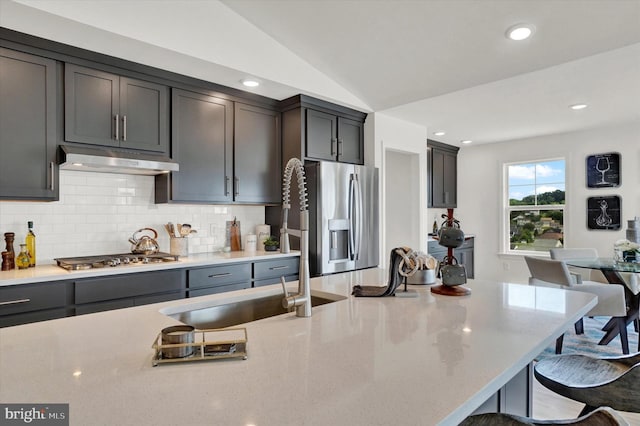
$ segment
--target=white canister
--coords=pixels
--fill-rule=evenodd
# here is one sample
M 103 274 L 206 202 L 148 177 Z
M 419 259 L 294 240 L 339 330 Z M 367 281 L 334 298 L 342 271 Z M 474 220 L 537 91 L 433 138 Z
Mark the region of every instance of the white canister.
M 244 249 L 247 252 L 255 252 L 257 247 L 257 237 L 255 234 L 251 233 L 245 236 Z
M 260 225 L 256 225 L 255 229 L 255 233 L 257 237 L 257 246 L 262 250 L 264 247 L 263 243 L 271 234 L 271 226 L 266 224 L 262 224 Z

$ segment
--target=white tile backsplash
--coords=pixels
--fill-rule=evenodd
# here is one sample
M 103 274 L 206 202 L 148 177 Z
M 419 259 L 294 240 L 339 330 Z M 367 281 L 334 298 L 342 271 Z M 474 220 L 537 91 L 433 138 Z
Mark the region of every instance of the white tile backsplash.
M 19 244 L 24 241 L 27 230 L 27 221 L 32 220 L 37 240 L 37 263 L 50 263 L 54 258 L 98 254 L 129 252 L 128 238 L 138 229 L 148 227 L 155 229 L 159 233 L 158 241 L 161 251 L 169 252 L 169 238 L 164 228 L 165 222 L 188 223 L 198 232 L 189 236 L 189 253 L 213 252 L 225 244 L 225 222 L 236 217 L 240 221 L 242 236 L 255 231 L 255 225 L 264 223 L 265 212 L 263 206 L 215 205 L 154 204 L 154 176 L 145 176 L 69 171 L 60 171 L 60 200 L 56 202 L 24 202 L 0 201 L 0 248 L 4 251 L 4 240 L 2 234 L 14 231 L 16 235 L 14 249 L 19 251 Z

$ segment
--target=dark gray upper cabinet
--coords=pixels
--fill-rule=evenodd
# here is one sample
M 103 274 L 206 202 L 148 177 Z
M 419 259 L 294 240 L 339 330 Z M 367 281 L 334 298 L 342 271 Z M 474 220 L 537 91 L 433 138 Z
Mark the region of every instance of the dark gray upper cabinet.
M 306 156 L 322 160 L 336 160 L 337 156 L 337 147 L 338 143 L 337 136 L 337 116 L 310 109 L 306 109 Z
M 322 160 L 335 161 L 358 164 L 364 164 L 364 122 L 367 114 L 355 110 L 330 103 L 303 95 L 299 95 L 282 101 L 281 106 L 283 113 L 283 156 L 285 160 L 294 157 L 315 160 Z
M 306 109 L 306 156 L 314 159 L 335 161 L 359 164 L 364 164 L 364 152 L 363 123 L 358 121 L 310 109 Z
M 156 177 L 156 203 L 173 202 L 218 203 L 275 204 L 280 203 L 281 148 L 280 127 L 280 113 L 271 109 L 240 103 L 206 94 L 172 89 L 172 157 L 180 164 L 180 171 Z
M 7 49 L 0 47 L 0 199 L 25 200 L 58 200 L 58 172 L 55 162 L 58 119 L 56 104 L 58 65 L 53 60 Z
M 173 88 L 172 93 L 172 158 L 180 164 L 180 171 L 165 175 L 156 176 L 156 203 L 175 202 L 216 203 L 232 203 L 233 151 L 233 120 L 234 106 L 232 101 L 212 96 Z
M 457 155 L 459 148 L 445 144 L 436 141 L 428 140 L 428 207 L 441 208 L 453 208 L 457 207 Z
M 168 87 L 155 83 L 123 77 L 110 73 L 66 63 L 65 68 L 65 141 L 150 151 L 168 153 L 169 129 Z
M 240 103 L 235 103 L 234 149 L 234 201 L 244 203 L 277 204 L 281 202 L 281 162 L 280 113 L 273 110 Z

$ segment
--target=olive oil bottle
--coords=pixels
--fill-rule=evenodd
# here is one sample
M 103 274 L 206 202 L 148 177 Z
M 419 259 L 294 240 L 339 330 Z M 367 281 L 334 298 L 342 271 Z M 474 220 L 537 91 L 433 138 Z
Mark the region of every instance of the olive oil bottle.
M 33 231 L 33 222 L 28 220 L 28 232 L 26 238 L 26 242 L 27 252 L 29 256 L 29 267 L 34 267 L 36 264 L 36 237 Z

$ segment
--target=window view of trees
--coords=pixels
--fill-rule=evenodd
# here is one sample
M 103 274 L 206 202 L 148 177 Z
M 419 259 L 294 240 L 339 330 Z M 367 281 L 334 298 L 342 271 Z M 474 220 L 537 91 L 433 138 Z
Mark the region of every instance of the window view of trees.
M 509 165 L 508 170 L 509 183 L 508 187 L 509 249 L 519 251 L 547 251 L 551 248 L 563 246 L 564 238 L 564 207 L 565 201 L 564 168 L 564 160 L 554 160 L 545 162 Z

